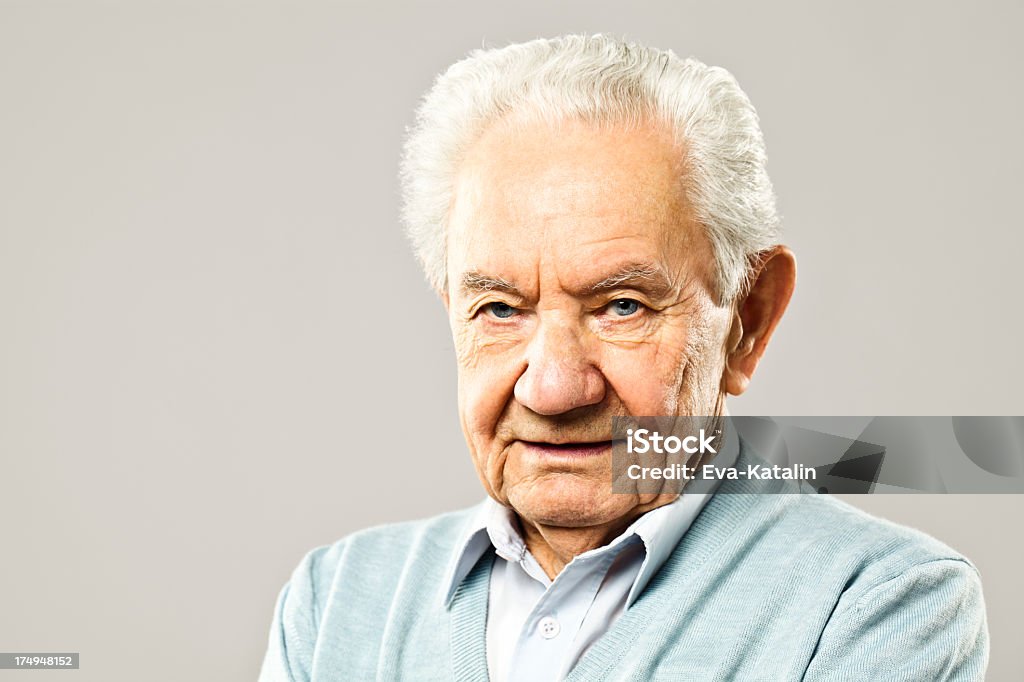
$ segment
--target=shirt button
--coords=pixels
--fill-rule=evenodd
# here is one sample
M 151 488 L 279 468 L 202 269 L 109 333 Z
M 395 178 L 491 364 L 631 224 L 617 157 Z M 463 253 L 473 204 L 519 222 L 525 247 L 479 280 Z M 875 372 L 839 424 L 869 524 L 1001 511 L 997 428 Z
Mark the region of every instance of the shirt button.
M 560 623 L 554 618 L 549 616 L 540 620 L 538 626 L 541 636 L 546 639 L 552 639 L 558 636 L 560 632 Z

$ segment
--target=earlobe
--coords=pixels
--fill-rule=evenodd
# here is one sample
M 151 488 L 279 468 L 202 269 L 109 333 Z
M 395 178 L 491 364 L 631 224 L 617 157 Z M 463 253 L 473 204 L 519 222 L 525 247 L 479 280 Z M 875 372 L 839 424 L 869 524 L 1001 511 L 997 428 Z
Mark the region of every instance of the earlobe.
M 750 335 L 740 338 L 726 358 L 726 364 L 723 379 L 723 391 L 730 395 L 741 395 L 747 388 L 753 369 L 750 365 L 749 360 L 753 345 Z
M 725 393 L 729 395 L 738 396 L 745 392 L 749 383 L 749 375 L 735 369 L 730 365 L 726 367 L 723 379 L 723 389 Z
M 763 253 L 759 259 L 760 265 L 749 291 L 737 304 L 729 339 L 723 383 L 724 390 L 731 395 L 740 395 L 746 390 L 771 337 L 787 307 L 795 287 L 796 273 L 795 257 L 787 247 L 779 245 Z

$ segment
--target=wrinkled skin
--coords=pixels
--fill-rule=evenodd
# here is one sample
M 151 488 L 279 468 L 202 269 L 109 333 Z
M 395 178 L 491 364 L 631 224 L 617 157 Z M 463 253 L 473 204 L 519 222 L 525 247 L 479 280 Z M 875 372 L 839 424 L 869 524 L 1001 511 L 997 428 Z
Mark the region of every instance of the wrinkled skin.
M 703 415 L 724 413 L 724 394 L 743 392 L 792 291 L 796 268 L 791 253 L 781 246 L 764 256 L 760 275 L 745 300 L 717 304 L 712 249 L 685 198 L 680 179 L 682 154 L 662 128 L 651 125 L 632 130 L 567 121 L 555 127 L 536 124 L 514 125 L 508 120 L 493 125 L 475 142 L 460 166 L 449 216 L 446 302 L 458 360 L 460 421 L 480 479 L 491 497 L 516 511 L 529 549 L 551 577 L 577 554 L 607 542 L 642 513 L 674 500 L 675 494 L 612 494 L 610 480 L 612 415 Z

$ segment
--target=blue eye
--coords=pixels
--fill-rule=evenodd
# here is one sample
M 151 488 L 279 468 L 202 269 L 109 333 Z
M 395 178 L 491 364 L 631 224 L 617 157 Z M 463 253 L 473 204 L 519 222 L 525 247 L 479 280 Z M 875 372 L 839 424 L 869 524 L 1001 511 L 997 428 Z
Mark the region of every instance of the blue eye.
M 609 309 L 617 316 L 624 317 L 632 315 L 639 311 L 640 303 L 631 299 L 619 299 L 614 301 L 609 305 Z
M 516 310 L 514 307 L 502 302 L 496 302 L 492 303 L 488 303 L 486 307 L 492 316 L 501 319 L 506 319 L 511 317 L 515 314 Z

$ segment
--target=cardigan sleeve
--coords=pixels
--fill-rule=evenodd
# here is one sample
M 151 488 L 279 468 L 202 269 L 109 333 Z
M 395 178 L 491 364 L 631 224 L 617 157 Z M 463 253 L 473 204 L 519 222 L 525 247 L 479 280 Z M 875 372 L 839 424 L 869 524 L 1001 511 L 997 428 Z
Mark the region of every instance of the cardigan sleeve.
M 318 557 L 322 549 L 308 553 L 296 568 L 290 579 L 283 587 L 277 599 L 266 652 L 260 672 L 259 682 L 310 682 L 313 655 L 317 635 L 319 618 L 316 613 L 316 582 L 314 574 Z
M 984 680 L 989 650 L 988 632 L 980 578 L 975 568 L 966 561 L 957 559 L 937 559 L 916 565 L 866 590 L 851 606 L 837 610 L 825 628 L 804 677 L 805 682 L 829 682 L 854 679 L 940 682 Z

